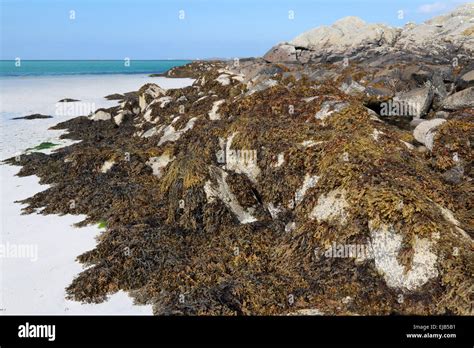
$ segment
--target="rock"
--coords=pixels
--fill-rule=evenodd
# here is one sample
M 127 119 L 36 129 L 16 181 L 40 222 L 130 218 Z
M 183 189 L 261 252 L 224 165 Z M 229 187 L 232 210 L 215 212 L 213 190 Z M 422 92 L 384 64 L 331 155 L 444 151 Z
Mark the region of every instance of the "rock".
M 151 128 L 139 135 L 143 138 L 148 138 L 158 134 L 162 129 L 163 127 L 162 125 L 160 128 L 154 127 Z
M 162 155 L 157 157 L 150 157 L 148 162 L 147 160 L 146 164 L 148 165 L 152 168 L 153 174 L 159 178 L 162 176 L 162 173 L 164 169 L 168 164 L 174 160 L 174 157 L 170 157 L 167 153 Z
M 412 128 L 416 128 L 420 123 L 425 122 L 425 120 L 420 118 L 414 118 L 414 119 L 410 121 L 410 125 Z
M 233 64 L 227 65 L 226 69 L 234 74 L 240 75 L 244 77 L 244 83 L 249 81 L 260 75 L 266 75 L 270 76 L 276 73 L 282 72 L 281 67 L 270 64 L 261 58 L 258 59 L 241 59 L 238 65 Z
M 210 112 L 208 114 L 210 120 L 218 120 L 222 117 L 221 116 L 218 112 L 220 105 L 221 105 L 226 101 L 223 99 L 221 100 L 215 101 L 212 106 L 212 108 Z
M 58 101 L 59 102 L 77 102 L 81 100 L 78 100 L 69 98 L 65 98 Z
M 106 173 L 114 166 L 115 162 L 114 160 L 107 160 L 109 161 L 105 161 L 101 167 L 100 170 L 101 173 Z
M 154 314 L 209 315 L 279 315 L 288 313 L 346 315 L 350 313 L 364 315 L 465 315 L 473 312 L 469 298 L 472 275 L 472 242 L 468 208 L 473 198 L 469 186 L 472 174 L 470 150 L 473 108 L 445 114 L 454 119 L 445 124 L 445 117 L 427 120 L 415 117 L 415 130 L 392 123 L 395 118 L 382 117 L 381 106 L 395 96 L 408 100 L 440 98 L 445 80 L 440 70 L 450 64 L 444 54 L 433 56 L 415 54 L 370 41 L 348 61 L 329 64 L 345 55 L 328 48 L 326 53 L 295 46 L 296 63 L 273 64 L 260 59 L 241 61 L 229 70 L 229 61 L 193 62 L 173 74 L 190 73 L 197 78 L 193 86 L 162 92 L 158 86 L 148 85 L 116 107 L 96 111 L 91 118 L 116 119 L 97 123 L 83 116 L 63 122 L 54 129 L 64 129 L 68 138 L 79 140 L 74 145 L 60 148 L 51 155 L 32 152 L 8 160 L 9 164 L 22 165 L 20 176 L 35 175 L 50 186 L 43 194 L 26 199 L 25 212 L 35 213 L 40 206 L 47 213 L 71 214 L 70 201 L 74 199 L 77 212 L 87 216 L 84 224 L 106 219 L 108 224 L 95 249 L 77 258 L 89 267 L 76 277 L 66 291 L 72 300 L 94 303 L 106 300 L 108 295 L 120 290 L 130 291 L 139 303 L 153 303 Z M 351 98 L 338 89 L 343 81 L 348 94 L 354 82 L 388 91 L 383 97 L 368 95 L 367 91 Z M 456 77 L 473 69 L 464 61 L 460 61 Z M 184 289 L 191 299 L 184 304 L 175 297 Z M 314 76 L 332 76 L 323 83 L 303 76 Z M 439 110 L 427 101 L 430 119 Z M 192 269 L 192 280 L 181 276 Z M 134 257 L 124 256 L 123 249 L 130 250 Z M 437 209 L 435 201 L 450 207 Z M 310 64 L 299 64 L 310 56 Z M 401 117 L 408 124 L 412 117 Z
M 435 114 L 435 118 L 439 118 L 448 119 L 450 114 L 448 113 L 450 112 L 442 111 L 437 111 Z
M 328 56 L 333 55 L 333 58 L 354 51 L 360 50 L 364 47 L 378 47 L 387 44 L 393 44 L 398 34 L 398 30 L 381 24 L 368 24 L 358 17 L 346 17 L 337 21 L 332 26 L 322 26 L 304 33 L 292 40 L 291 44 L 297 47 L 302 47 L 310 49 L 316 52 L 316 54 L 324 54 Z
M 433 99 L 434 93 L 432 87 L 422 87 L 405 92 L 397 93 L 393 100 L 394 103 L 398 103 L 400 110 L 404 110 L 401 114 L 396 116 L 412 116 L 416 118 L 419 118 L 425 115 L 428 111 L 431 105 Z
M 161 96 L 166 94 L 166 91 L 157 85 L 155 84 L 146 84 L 148 85 L 144 85 L 139 91 L 138 94 L 139 106 L 142 111 L 148 106 L 151 101 Z
M 230 84 L 230 75 L 226 74 L 220 74 L 216 80 L 218 82 L 223 86 L 226 86 Z
M 369 228 L 371 236 L 371 242 L 376 270 L 377 269 L 383 276 L 388 287 L 412 291 L 420 287 L 429 281 L 429 280 L 438 276 L 437 262 L 439 258 L 432 251 L 435 242 L 432 239 L 415 237 L 413 246 L 414 252 L 412 264 L 407 272 L 404 265 L 399 263 L 398 256 L 399 252 L 402 246 L 402 235 L 396 232 L 392 225 L 383 225 L 375 227 L 373 223 L 369 221 Z
M 115 116 L 113 118 L 114 121 L 117 126 L 120 126 L 122 123 L 125 117 L 125 113 L 123 112 L 124 111 L 120 112 Z
M 396 48 L 419 53 L 423 53 L 432 52 L 432 55 L 442 56 L 442 54 L 449 52 L 454 52 L 461 49 L 467 52 L 474 52 L 474 36 L 469 34 L 469 30 L 472 30 L 473 24 L 470 20 L 474 15 L 474 4 L 466 4 L 459 7 L 450 13 L 436 17 L 419 25 L 406 26 L 402 31 L 398 40 L 395 46 Z
M 464 175 L 464 168 L 460 165 L 458 165 L 446 171 L 442 174 L 444 180 L 447 182 L 454 184 L 458 184 L 461 182 Z
M 443 78 L 439 73 L 435 72 L 432 76 L 430 80 L 427 82 L 428 86 L 432 87 L 434 95 L 433 104 L 433 108 L 437 108 L 442 101 L 443 100 L 447 97 L 448 93 Z
M 474 70 L 470 70 L 472 71 L 467 72 L 460 77 L 459 78 L 456 82 L 456 84 L 457 90 L 461 90 L 465 89 L 469 87 L 473 87 L 474 85 Z
M 289 71 L 291 72 L 286 72 L 282 73 L 282 78 L 284 79 L 288 79 L 286 78 L 292 77 L 296 80 L 298 81 L 299 80 L 303 77 L 303 73 L 299 71 Z
M 204 187 L 207 201 L 212 202 L 217 199 L 221 200 L 235 215 L 241 224 L 248 224 L 257 221 L 250 211 L 241 206 L 236 197 L 227 183 L 226 180 L 228 173 L 217 167 L 212 167 L 209 169 L 213 181 L 207 181 Z
M 163 143 L 170 142 L 174 142 L 180 138 L 182 134 L 186 133 L 188 131 L 193 128 L 195 123 L 197 119 L 198 118 L 194 117 L 190 119 L 189 119 L 185 126 L 182 129 L 176 130 L 172 124 L 169 125 L 163 129 L 163 135 L 160 139 L 158 146 L 162 145 Z
M 256 77 L 255 81 L 251 81 L 248 85 L 248 89 L 247 95 L 250 95 L 257 92 L 263 91 L 267 89 L 277 85 L 278 83 L 276 80 L 268 78 L 264 76 Z
M 257 182 L 257 178 L 260 174 L 261 170 L 258 165 L 257 160 L 257 154 L 256 150 L 236 150 L 232 149 L 232 145 L 234 137 L 238 133 L 234 133 L 226 139 L 224 144 L 226 157 L 225 166 L 226 170 L 246 175 L 253 183 Z
M 400 140 L 406 147 L 407 148 L 410 150 L 414 150 L 416 148 L 411 144 L 402 140 Z
M 315 219 L 319 222 L 325 221 L 332 222 L 338 222 L 342 225 L 344 225 L 347 219 L 347 211 L 349 204 L 346 199 L 346 193 L 343 189 L 339 188 L 329 192 L 328 194 L 323 194 L 319 197 L 316 205 L 311 212 L 309 216 L 311 219 Z
M 125 96 L 123 94 L 115 93 L 113 94 L 111 94 L 104 97 L 105 99 L 110 100 L 121 100 L 125 99 Z
M 303 184 L 302 185 L 295 193 L 294 201 L 295 205 L 297 205 L 303 200 L 305 195 L 308 190 L 316 186 L 317 182 L 319 181 L 319 177 L 316 175 L 310 175 L 306 173 Z
M 28 120 L 39 119 L 43 119 L 52 118 L 52 116 L 39 114 L 34 114 L 26 116 L 12 118 L 12 120 L 16 120 L 23 119 Z
M 442 101 L 441 107 L 446 110 L 457 110 L 466 108 L 470 108 L 474 107 L 474 87 L 469 87 L 469 88 L 453 94 Z
M 365 87 L 358 83 L 358 82 L 351 80 L 349 83 L 345 82 L 343 83 L 339 89 L 345 93 L 352 96 L 362 93 L 365 91 Z
M 420 123 L 414 130 L 413 134 L 415 139 L 419 142 L 423 144 L 431 151 L 433 146 L 434 137 L 436 132 L 436 129 L 446 121 L 445 119 L 431 119 L 433 120 L 428 120 Z
M 316 112 L 315 118 L 319 120 L 324 120 L 331 115 L 338 112 L 342 110 L 350 104 L 340 101 L 329 100 L 331 101 L 326 101 L 322 103 L 320 111 Z
M 103 110 L 104 109 L 98 109 L 94 114 L 90 116 L 90 120 L 97 121 L 101 121 L 110 120 L 111 118 L 112 117 L 110 113 Z
M 296 52 L 296 48 L 292 45 L 284 44 L 280 44 L 275 46 L 268 51 L 262 58 L 268 62 L 293 62 L 297 61 Z
M 371 96 L 379 98 L 388 98 L 392 96 L 394 96 L 393 95 L 392 91 L 388 88 L 384 87 L 377 87 L 370 86 L 366 87 L 365 91 L 368 96 Z
M 316 69 L 316 70 L 310 73 L 309 74 L 309 79 L 315 81 L 319 82 L 323 82 L 327 80 L 333 80 L 337 78 L 339 76 L 336 72 L 325 69 Z
M 156 102 L 160 104 L 160 108 L 164 108 L 165 107 L 171 102 L 172 102 L 173 98 L 169 96 L 165 96 L 157 99 Z
M 349 57 L 354 57 L 365 60 L 369 57 L 378 59 L 377 65 L 395 63 L 403 57 L 390 54 L 403 53 L 405 60 L 407 55 L 430 57 L 431 61 L 441 62 L 451 65 L 454 58 L 469 60 L 474 50 L 474 26 L 471 20 L 474 16 L 474 5 L 466 4 L 445 15 L 440 16 L 419 25 L 411 23 L 402 28 L 396 28 L 380 24 L 369 24 L 357 17 L 347 17 L 337 21 L 332 26 L 321 26 L 303 33 L 289 42 L 282 43 L 270 49 L 264 57 L 267 62 L 296 62 L 305 64 L 309 62 L 337 62 Z M 418 80 L 426 79 L 427 75 L 416 76 Z M 428 70 L 421 73 L 427 74 Z

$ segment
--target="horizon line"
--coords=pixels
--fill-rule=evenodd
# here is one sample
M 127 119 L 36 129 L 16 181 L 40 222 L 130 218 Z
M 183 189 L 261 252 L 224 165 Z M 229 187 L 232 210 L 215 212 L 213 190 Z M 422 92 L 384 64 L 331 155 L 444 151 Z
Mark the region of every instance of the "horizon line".
M 189 61 L 210 60 L 231 60 L 237 58 L 242 59 L 253 58 L 257 58 L 253 56 L 248 57 L 223 57 L 201 58 L 180 58 L 158 59 L 130 59 L 130 61 Z M 124 61 L 124 58 L 118 59 L 24 59 L 20 58 L 21 61 Z M 0 61 L 16 61 L 15 57 L 14 59 L 0 59 Z

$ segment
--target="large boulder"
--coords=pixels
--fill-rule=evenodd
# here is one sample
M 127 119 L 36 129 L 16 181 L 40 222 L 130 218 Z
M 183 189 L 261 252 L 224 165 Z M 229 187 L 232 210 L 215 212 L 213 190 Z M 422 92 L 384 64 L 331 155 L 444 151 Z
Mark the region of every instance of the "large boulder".
M 474 107 L 474 87 L 471 87 L 456 93 L 444 99 L 441 105 L 445 110 L 457 110 L 466 108 L 470 108 Z
M 419 118 L 425 115 L 428 111 L 431 105 L 433 99 L 434 93 L 432 87 L 424 87 L 411 90 L 407 92 L 403 92 L 396 94 L 393 100 L 395 103 L 399 103 L 399 106 L 404 108 L 400 110 L 408 110 L 409 115 L 398 115 L 401 116 L 412 116 L 416 118 Z
M 307 48 L 322 54 L 327 54 L 327 55 L 344 53 L 352 51 L 357 51 L 367 47 L 378 47 L 386 44 L 390 45 L 394 43 L 398 35 L 398 30 L 382 24 L 368 24 L 358 17 L 346 17 L 337 21 L 332 26 L 322 26 L 306 32 L 298 36 L 291 42 L 294 46 Z

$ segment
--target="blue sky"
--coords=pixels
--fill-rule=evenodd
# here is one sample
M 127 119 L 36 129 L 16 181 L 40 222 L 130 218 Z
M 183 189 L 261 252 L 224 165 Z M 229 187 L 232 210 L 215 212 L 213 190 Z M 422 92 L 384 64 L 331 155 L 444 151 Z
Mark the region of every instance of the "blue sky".
M 290 40 L 300 33 L 320 25 L 328 25 L 340 18 L 350 15 L 360 17 L 368 22 L 380 22 L 396 26 L 402 26 L 409 21 L 418 23 L 447 11 L 466 1 L 458 0 L 423 1 L 413 0 L 153 0 L 0 0 L 1 30 L 1 59 L 98 59 L 163 59 L 260 56 L 277 42 Z M 294 19 L 289 18 L 289 11 L 293 11 Z M 403 11 L 403 19 L 399 18 L 399 10 Z

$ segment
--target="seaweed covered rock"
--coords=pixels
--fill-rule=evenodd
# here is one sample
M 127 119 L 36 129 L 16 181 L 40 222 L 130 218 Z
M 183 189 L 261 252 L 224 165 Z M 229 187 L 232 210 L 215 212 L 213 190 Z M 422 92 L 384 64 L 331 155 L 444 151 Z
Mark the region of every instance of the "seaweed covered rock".
M 75 278 L 66 291 L 70 299 L 96 304 L 119 290 L 127 290 L 137 303 L 152 304 L 155 315 L 274 315 L 295 314 L 360 315 L 419 314 L 473 314 L 474 228 L 472 179 L 474 110 L 469 105 L 436 118 L 442 107 L 430 101 L 441 94 L 436 84 L 454 96 L 453 84 L 472 62 L 460 59 L 458 67 L 431 57 L 395 54 L 384 56 L 376 54 L 362 61 L 309 62 L 305 65 L 260 59 L 196 62 L 172 70 L 174 75 L 186 74 L 195 78 L 193 85 L 182 89 L 165 90 L 155 84 L 144 85 L 135 95 L 112 108 L 99 110 L 91 117 L 80 117 L 63 122 L 53 128 L 69 130 L 63 137 L 82 141 L 46 154 L 32 152 L 6 161 L 21 166 L 19 176 L 38 175 L 48 189 L 22 201 L 26 213 L 57 214 L 83 214 L 88 217 L 78 225 L 106 221 L 106 230 L 99 236 L 97 247 L 77 257 L 87 268 Z M 413 115 L 400 112 L 398 101 L 407 88 L 423 92 L 423 118 L 414 130 L 409 124 Z M 435 71 L 444 71 L 441 81 L 435 81 Z M 385 107 L 391 112 L 381 115 Z

